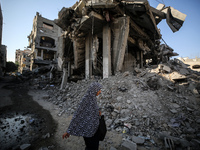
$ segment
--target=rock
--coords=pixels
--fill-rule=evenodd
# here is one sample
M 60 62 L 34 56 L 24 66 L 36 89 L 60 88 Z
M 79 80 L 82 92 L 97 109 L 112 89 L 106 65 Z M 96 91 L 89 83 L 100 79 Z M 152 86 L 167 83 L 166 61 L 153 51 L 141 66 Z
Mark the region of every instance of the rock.
M 131 72 L 127 71 L 123 73 L 123 77 L 129 76 L 131 74 L 129 73 Z
M 184 132 L 184 133 L 188 134 L 192 134 L 195 133 L 195 129 L 191 128 L 188 128 L 183 130 Z
M 123 142 L 121 146 L 121 149 L 119 150 L 137 150 L 137 144 L 131 141 L 127 140 Z
M 49 99 L 49 95 L 45 95 L 41 98 L 45 99 Z
M 174 109 L 170 109 L 170 113 L 171 112 L 174 114 L 176 114 L 178 111 Z
M 199 125 L 200 123 L 200 118 L 196 119 L 196 121 Z
M 110 147 L 110 150 L 118 150 L 116 148 L 112 147 Z
M 20 146 L 20 150 L 28 150 L 30 148 L 31 144 L 24 144 Z
M 144 144 L 145 140 L 146 139 L 140 138 L 142 137 L 132 136 L 132 141 L 137 144 Z
M 109 126 L 111 125 L 112 121 L 112 119 L 108 119 L 107 121 L 106 119 L 106 125 Z
M 159 64 L 158 67 L 160 71 L 161 69 L 161 73 L 162 72 L 170 73 L 171 72 L 171 68 L 163 64 Z
M 130 104 L 131 104 L 131 100 L 127 100 L 127 103 Z
M 42 147 L 38 150 L 50 150 L 46 147 Z
M 175 108 L 180 108 L 180 106 L 179 105 L 175 103 L 171 103 L 171 106 Z
M 178 72 L 173 72 L 173 74 L 172 72 L 170 76 L 171 80 L 177 81 L 186 79 L 188 78 L 184 75 L 179 74 Z
M 179 71 L 180 74 L 186 75 L 190 74 L 187 69 L 183 68 L 182 67 Z
M 150 120 L 150 118 L 147 118 L 146 121 L 146 126 L 149 126 Z
M 117 98 L 117 101 L 121 101 L 122 99 L 121 95 L 120 97 L 119 95 Z

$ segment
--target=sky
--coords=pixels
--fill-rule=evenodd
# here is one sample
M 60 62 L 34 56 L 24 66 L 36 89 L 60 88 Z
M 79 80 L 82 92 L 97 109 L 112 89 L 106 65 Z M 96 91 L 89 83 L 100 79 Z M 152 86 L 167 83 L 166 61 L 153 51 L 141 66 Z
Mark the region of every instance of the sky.
M 3 17 L 3 23 L 2 44 L 7 46 L 7 61 L 15 61 L 15 51 L 18 49 L 23 50 L 29 45 L 27 36 L 31 33 L 32 29 L 33 21 L 36 12 L 39 12 L 43 17 L 48 19 L 53 20 L 58 18 L 58 12 L 64 7 L 70 7 L 75 4 L 77 0 L 0 0 Z M 156 7 L 159 3 L 163 3 L 166 7 L 170 6 L 174 8 L 187 15 L 184 23 L 180 30 L 174 33 L 171 30 L 167 24 L 165 19 L 161 21 L 158 25 L 158 27 L 161 31 L 162 37 L 169 46 L 175 50 L 173 51 L 179 54 L 178 58 L 179 57 L 187 57 L 191 58 L 200 57 L 200 45 L 199 47 L 200 39 L 200 16 L 199 18 L 200 12 L 200 0 L 148 0 L 152 7 Z

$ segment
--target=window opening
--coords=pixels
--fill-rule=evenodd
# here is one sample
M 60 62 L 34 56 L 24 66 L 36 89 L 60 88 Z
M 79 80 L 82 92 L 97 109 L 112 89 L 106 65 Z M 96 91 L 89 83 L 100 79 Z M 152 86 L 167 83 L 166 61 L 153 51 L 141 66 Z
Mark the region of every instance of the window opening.
M 43 22 L 43 27 L 48 29 L 53 30 L 53 25 Z

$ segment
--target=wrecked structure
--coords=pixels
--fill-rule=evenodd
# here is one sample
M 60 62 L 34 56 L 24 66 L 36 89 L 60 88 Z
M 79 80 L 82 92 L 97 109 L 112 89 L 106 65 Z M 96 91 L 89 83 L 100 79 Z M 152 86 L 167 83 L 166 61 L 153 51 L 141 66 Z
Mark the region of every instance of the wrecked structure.
M 0 59 L 0 63 L 2 74 L 3 76 L 5 74 L 6 70 L 7 55 L 7 46 L 5 45 L 1 45 Z
M 6 66 L 7 56 L 7 46 L 6 45 L 2 45 L 2 36 L 3 22 L 3 17 L 1 8 L 1 4 L 0 7 L 0 77 L 4 75 Z
M 28 48 L 31 48 L 31 52 L 32 51 L 30 55 L 31 57 L 31 61 L 30 70 L 31 70 L 37 66 L 48 65 L 52 63 L 52 61 L 56 61 L 57 58 L 56 55 L 58 48 L 59 43 L 58 41 L 58 37 L 60 36 L 62 31 L 60 27 L 59 27 L 52 21 L 43 17 L 37 12 L 35 18 L 34 16 L 33 24 L 33 28 L 30 35 L 28 37 L 29 41 L 29 45 Z
M 118 72 L 132 71 L 136 68 L 142 68 L 148 60 L 155 64 L 164 61 L 169 60 L 169 57 L 179 55 L 173 52 L 173 49 L 166 45 L 160 45 L 162 37 L 158 28 L 157 25 L 162 19 L 166 19 L 169 26 L 172 30 L 174 32 L 178 31 L 181 27 L 185 19 L 186 15 L 171 7 L 166 7 L 162 4 L 159 4 L 156 9 L 150 6 L 147 0 L 90 0 L 92 1 L 85 0 L 81 0 L 69 8 L 64 8 L 58 13 L 59 18 L 53 21 L 65 31 L 63 35 L 63 53 L 64 59 L 60 58 L 60 59 L 64 60 L 63 65 L 68 71 L 68 76 L 71 75 L 73 70 L 73 75 L 82 75 L 83 78 L 91 78 L 92 76 L 99 75 L 105 78 Z
M 15 56 L 15 64 L 16 62 L 19 66 L 18 67 L 18 72 L 23 73 L 23 71 L 29 71 L 30 69 L 30 64 L 31 60 L 30 58 L 31 50 L 27 49 L 23 50 L 18 49 L 17 51 L 16 49 Z

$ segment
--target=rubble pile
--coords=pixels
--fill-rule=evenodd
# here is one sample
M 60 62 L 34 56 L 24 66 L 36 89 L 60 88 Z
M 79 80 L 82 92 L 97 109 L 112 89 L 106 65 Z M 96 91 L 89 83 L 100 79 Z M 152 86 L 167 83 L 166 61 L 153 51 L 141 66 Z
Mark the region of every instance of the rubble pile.
M 98 103 L 103 115 L 105 115 L 106 123 L 107 127 L 110 132 L 115 132 L 121 134 L 123 138 L 122 143 L 119 143 L 119 147 L 112 147 L 112 137 L 106 137 L 104 148 L 116 149 L 124 147 L 131 150 L 143 148 L 152 149 L 163 149 L 167 148 L 172 149 L 176 148 L 177 149 L 196 149 L 200 148 L 200 123 L 199 100 L 200 88 L 199 90 L 200 73 L 192 70 L 175 58 L 165 64 L 160 64 L 157 66 L 149 66 L 144 69 L 135 69 L 134 72 L 129 72 L 119 73 L 106 79 L 98 79 L 98 82 L 103 85 L 102 93 L 98 97 Z M 57 116 L 66 115 L 72 115 L 75 111 L 82 97 L 85 93 L 90 83 L 97 80 L 94 76 L 94 79 L 88 80 L 84 79 L 77 82 L 69 82 L 63 90 L 59 86 L 49 85 L 42 89 L 47 90 L 48 94 L 42 98 L 59 106 L 60 112 Z M 99 145 L 102 146 L 103 142 Z

